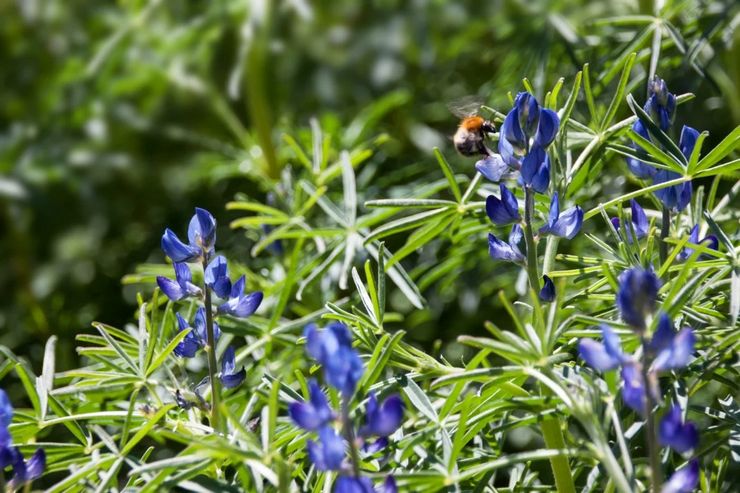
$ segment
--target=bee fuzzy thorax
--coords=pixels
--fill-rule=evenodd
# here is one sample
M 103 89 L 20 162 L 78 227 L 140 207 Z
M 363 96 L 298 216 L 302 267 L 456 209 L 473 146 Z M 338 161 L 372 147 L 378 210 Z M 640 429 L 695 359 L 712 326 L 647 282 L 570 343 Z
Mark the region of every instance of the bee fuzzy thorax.
M 462 119 L 453 139 L 454 144 L 457 151 L 466 156 L 485 155 L 491 154 L 485 145 L 485 140 L 486 134 L 495 131 L 492 123 L 479 116 L 470 116 Z
M 480 132 L 485 121 L 482 117 L 478 116 L 471 116 L 466 118 L 461 121 L 460 126 L 466 130 L 470 132 Z

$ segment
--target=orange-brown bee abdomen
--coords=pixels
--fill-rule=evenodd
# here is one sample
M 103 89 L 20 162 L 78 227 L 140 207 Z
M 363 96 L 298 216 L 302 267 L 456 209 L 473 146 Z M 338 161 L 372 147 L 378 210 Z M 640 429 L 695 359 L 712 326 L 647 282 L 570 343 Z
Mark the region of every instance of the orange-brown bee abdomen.
M 459 125 L 470 132 L 479 132 L 481 128 L 485 121 L 482 117 L 478 116 L 472 116 L 464 118 Z

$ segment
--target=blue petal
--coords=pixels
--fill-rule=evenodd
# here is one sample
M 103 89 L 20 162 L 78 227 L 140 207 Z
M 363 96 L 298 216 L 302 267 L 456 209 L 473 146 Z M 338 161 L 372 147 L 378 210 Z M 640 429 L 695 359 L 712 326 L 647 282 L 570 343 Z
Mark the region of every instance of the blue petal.
M 562 238 L 571 239 L 577 235 L 582 226 L 584 214 L 583 210 L 579 206 L 575 206 L 568 209 L 561 214 L 552 230 L 552 233 Z
M 548 222 L 548 226 L 552 227 L 557 221 L 559 217 L 560 206 L 559 205 L 559 196 L 558 192 L 554 192 L 554 193 L 551 199 L 549 211 Z
M 699 467 L 698 460 L 695 458 L 689 461 L 688 465 L 676 471 L 663 486 L 661 493 L 690 493 L 694 491 L 699 481 Z
M 689 181 L 680 184 L 662 188 L 655 191 L 655 194 L 667 208 L 680 212 L 687 206 L 691 199 L 692 195 L 692 183 Z M 655 184 L 664 183 L 681 177 L 681 175 L 672 171 L 660 169 L 656 173 L 654 179 Z
M 380 493 L 397 493 L 397 488 L 396 483 L 394 477 L 389 475 L 384 482 L 383 487 Z
M 46 462 L 46 455 L 44 449 L 38 448 L 34 453 L 29 459 L 26 463 L 26 469 L 27 481 L 32 481 L 40 477 L 45 470 Z
M 507 139 L 503 137 L 503 132 L 502 135 L 499 139 L 498 150 L 502 160 L 509 168 L 520 169 L 521 163 L 520 154 L 524 154 L 522 150 L 518 155 Z M 480 169 L 477 170 L 483 173 Z
M 684 156 L 688 159 L 691 155 L 694 149 L 697 140 L 700 133 L 695 129 L 691 127 L 684 125 L 682 129 L 679 141 L 679 147 Z
M 204 276 L 205 283 L 215 292 L 218 297 L 224 299 L 228 298 L 232 288 L 228 275 L 227 259 L 223 256 L 219 255 L 212 260 L 208 265 L 205 271 Z
M 503 225 L 518 221 L 520 217 L 519 213 L 517 200 L 513 193 L 506 188 L 504 184 L 500 184 L 501 199 L 492 195 L 488 196 L 486 202 L 486 212 L 488 216 L 494 224 Z
M 636 200 L 632 199 L 630 202 L 632 215 L 631 219 L 637 238 L 639 239 L 643 237 L 647 234 L 649 225 L 648 219 L 644 210 L 637 202 Z
M 357 384 L 364 372 L 364 366 L 357 352 L 350 348 L 342 346 L 323 362 L 325 379 L 327 383 L 341 392 L 345 397 L 349 397 L 353 395 Z
M 657 353 L 669 347 L 675 337 L 675 332 L 673 328 L 673 324 L 669 316 L 665 313 L 661 313 L 659 317 L 658 326 L 652 337 L 648 348 L 654 353 Z
M 303 335 L 306 340 L 306 351 L 312 358 L 318 361 L 322 359 L 324 352 L 324 348 L 323 337 L 316 324 L 312 323 L 304 327 Z
M 216 235 L 216 223 L 215 219 L 207 210 L 195 207 L 195 215 L 191 219 L 188 229 L 188 238 L 191 245 L 199 247 L 208 252 L 212 250 L 215 243 Z
M 642 416 L 644 416 L 645 410 L 646 396 L 645 383 L 639 367 L 635 364 L 628 364 L 622 367 L 621 376 L 623 381 L 622 398 L 626 405 Z
M 540 115 L 540 110 L 539 105 L 535 97 L 528 92 L 521 92 L 517 94 L 514 105 L 518 113 L 518 118 L 519 124 L 527 139 L 534 134 L 538 124 Z
M 310 459 L 317 469 L 322 471 L 335 470 L 339 470 L 344 459 L 345 453 L 345 447 L 344 440 L 329 426 L 325 426 L 319 430 L 319 443 L 308 440 L 308 454 Z
M 374 454 L 383 450 L 388 446 L 389 441 L 387 437 L 382 437 L 377 439 L 372 442 L 368 442 L 366 439 L 363 443 L 362 449 L 365 453 L 370 455 Z
M 162 249 L 167 256 L 171 258 L 173 262 L 195 262 L 199 260 L 201 253 L 200 249 L 193 247 L 182 242 L 173 231 L 167 228 L 161 239 L 161 245 Z
M 0 428 L 6 428 L 10 425 L 14 411 L 11 403 L 8 396 L 4 390 L 0 389 Z
M 539 293 L 539 299 L 544 302 L 551 302 L 555 299 L 556 295 L 554 283 L 552 281 L 547 275 L 543 275 L 543 286 Z
M 226 389 L 234 388 L 238 386 L 245 380 L 246 376 L 246 371 L 242 366 L 241 370 L 235 373 L 227 374 L 221 374 L 220 379 L 223 385 Z
M 579 356 L 591 367 L 600 371 L 607 371 L 619 367 L 620 361 L 609 354 L 606 350 L 605 345 L 592 339 L 580 339 L 578 346 Z
M 350 332 L 347 326 L 340 322 L 331 322 L 325 329 L 332 334 L 336 339 L 339 345 L 346 348 L 352 348 L 352 337 Z
M 174 301 L 178 301 L 182 299 L 186 296 L 185 292 L 177 282 L 165 277 L 161 276 L 157 276 L 156 281 L 160 289 L 170 300 Z
M 500 130 L 500 139 L 505 139 L 509 145 L 513 148 L 514 153 L 522 154 L 526 150 L 527 144 L 526 137 L 520 125 L 519 118 L 519 114 L 517 109 L 515 106 L 506 116 Z
M 619 277 L 619 288 L 616 300 L 622 319 L 631 326 L 642 330 L 645 324 L 645 317 L 653 312 L 661 282 L 652 271 L 637 267 L 623 272 Z
M 684 453 L 695 448 L 698 444 L 699 440 L 698 432 L 693 422 L 684 422 L 682 418 L 682 413 L 679 406 L 674 405 L 663 418 L 659 425 L 659 440 L 662 446 L 669 446 L 680 453 Z
M 684 328 L 674 337 L 668 346 L 659 352 L 654 361 L 653 368 L 658 371 L 677 369 L 685 367 L 691 361 L 695 343 L 695 337 L 691 328 Z
M 222 356 L 222 373 L 230 374 L 234 372 L 235 366 L 235 351 L 233 346 L 228 346 L 224 352 Z
M 644 179 L 653 177 L 656 172 L 656 168 L 646 164 L 639 160 L 632 157 L 627 157 L 627 164 L 631 171 L 636 177 Z M 641 120 L 637 119 L 632 127 L 632 130 L 644 138 L 649 141 L 651 140 L 647 130 Z M 641 153 L 645 153 L 640 146 L 634 145 L 632 147 Z
M 329 406 L 328 401 L 315 379 L 309 380 L 309 392 L 310 400 L 307 402 L 294 402 L 289 405 L 289 415 L 298 426 L 308 431 L 315 431 L 333 419 L 334 419 L 334 414 Z
M 541 147 L 535 145 L 523 159 L 521 169 L 521 175 L 524 185 L 531 185 L 537 173 L 547 157 L 545 150 Z
M 518 263 L 525 260 L 524 256 L 519 252 L 514 250 L 511 245 L 500 240 L 494 235 L 489 233 L 489 256 L 495 260 L 500 260 Z
M 498 182 L 510 169 L 501 156 L 496 153 L 476 162 L 475 166 L 476 170 L 482 174 L 487 180 L 494 182 Z
M 559 127 L 560 121 L 557 113 L 549 109 L 544 109 L 540 111 L 539 119 L 539 123 L 534 143 L 535 146 L 547 147 L 556 137 Z
M 387 398 L 382 404 L 378 405 L 374 392 L 370 394 L 366 412 L 366 423 L 360 430 L 360 435 L 364 437 L 373 435 L 381 437 L 387 437 L 394 433 L 400 426 L 403 418 L 404 404 L 399 395 L 395 394 Z
M 339 476 L 336 481 L 334 487 L 334 493 L 376 493 L 372 483 L 370 479 L 366 477 L 342 476 Z
M 13 491 L 25 483 L 28 479 L 26 464 L 22 455 L 17 447 L 12 447 L 11 449 L 12 458 L 11 456 L 13 471 L 13 477 L 10 482 L 10 491 Z
M 542 164 L 537 171 L 531 182 L 531 187 L 537 192 L 541 193 L 545 193 L 549 187 L 550 179 L 550 163 L 549 156 L 545 153 L 545 158 Z

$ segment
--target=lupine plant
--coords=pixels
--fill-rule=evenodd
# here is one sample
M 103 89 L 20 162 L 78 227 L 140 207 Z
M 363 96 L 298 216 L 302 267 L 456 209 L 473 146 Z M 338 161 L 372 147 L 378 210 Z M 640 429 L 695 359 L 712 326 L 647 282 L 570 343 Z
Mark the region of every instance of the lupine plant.
M 48 492 L 200 491 L 380 493 L 411 492 L 730 492 L 738 489 L 740 429 L 739 382 L 740 249 L 737 244 L 740 126 L 722 136 L 703 131 L 696 112 L 718 104 L 720 97 L 679 92 L 656 73 L 676 82 L 679 65 L 725 90 L 728 77 L 705 59 L 733 25 L 730 7 L 697 20 L 684 3 L 666 2 L 628 17 L 587 19 L 598 36 L 555 15 L 539 15 L 538 4 L 524 5 L 531 23 L 515 34 L 529 42 L 541 38 L 559 50 L 552 37 L 574 40 L 560 55 L 594 62 L 569 70 L 545 60 L 531 67 L 533 79 L 507 74 L 474 110 L 498 130 L 476 136 L 484 140 L 479 157 L 455 156 L 432 125 L 408 119 L 411 95 L 403 90 L 391 92 L 348 121 L 323 113 L 273 140 L 264 73 L 284 47 L 270 41 L 269 3 L 215 3 L 215 10 L 166 36 L 163 53 L 206 43 L 235 14 L 240 22 L 227 39 L 244 60 L 228 79 L 236 102 L 244 73 L 252 131 L 202 67 L 176 62 L 165 73 L 188 95 L 203 95 L 237 140 L 229 145 L 201 137 L 220 164 L 203 175 L 238 176 L 239 192 L 222 208 L 182 207 L 171 230 L 162 219 L 149 246 L 153 258 L 124 279 L 128 293 L 139 291 L 132 321 L 119 327 L 94 321 L 92 332 L 75 327 L 79 365 L 57 363 L 66 346 L 55 335 L 48 339 L 38 364 L 0 345 L 0 492 L 46 488 Z M 146 59 L 148 21 L 168 25 L 162 1 L 148 4 L 113 36 L 95 62 Z M 407 144 L 403 136 L 383 134 L 382 119 L 391 115 L 409 128 L 414 147 L 409 164 L 385 149 Z M 296 33 L 309 29 L 310 2 L 287 2 L 284 9 L 301 17 Z M 420 66 L 448 55 L 414 45 L 412 51 Z M 123 104 L 116 114 L 143 129 L 142 120 Z M 604 58 L 596 45 L 622 43 L 615 57 Z M 192 134 L 168 125 L 162 133 L 191 141 Z M 123 58 L 114 50 L 127 41 L 139 47 Z M 336 49 L 310 38 L 311 50 Z M 336 28 L 331 36 L 339 46 L 345 31 Z M 116 88 L 126 93 L 135 80 Z M 445 133 L 456 123 L 444 119 Z

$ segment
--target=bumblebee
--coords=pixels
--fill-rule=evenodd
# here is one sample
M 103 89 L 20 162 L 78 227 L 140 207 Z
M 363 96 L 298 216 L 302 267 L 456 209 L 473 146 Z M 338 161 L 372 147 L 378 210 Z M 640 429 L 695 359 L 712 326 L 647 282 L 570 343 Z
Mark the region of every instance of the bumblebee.
M 472 156 L 481 155 L 488 156 L 493 153 L 486 147 L 485 142 L 487 134 L 495 132 L 495 128 L 492 122 L 478 115 L 477 112 L 481 105 L 480 100 L 467 98 L 461 102 L 450 104 L 449 109 L 462 120 L 461 121 L 453 138 L 453 143 L 457 151 L 464 156 Z

